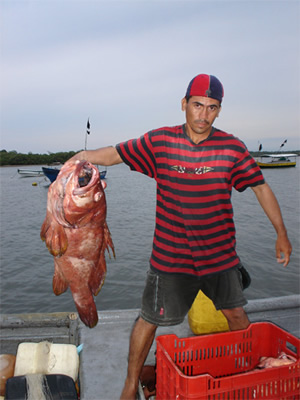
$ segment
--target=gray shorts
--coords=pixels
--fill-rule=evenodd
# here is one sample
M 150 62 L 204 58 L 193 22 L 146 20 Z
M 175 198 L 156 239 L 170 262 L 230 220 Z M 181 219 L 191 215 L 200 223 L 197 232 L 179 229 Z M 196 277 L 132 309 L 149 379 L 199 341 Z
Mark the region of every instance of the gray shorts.
M 229 309 L 243 306 L 248 303 L 243 293 L 242 277 L 240 272 L 236 267 L 225 272 L 198 279 L 194 277 L 182 275 L 158 273 L 150 269 L 148 272 L 145 289 L 143 294 L 141 312 L 140 316 L 149 323 L 159 326 L 165 326 L 176 325 L 182 322 L 192 305 L 200 289 L 208 297 L 212 300 L 217 310 L 222 309 Z

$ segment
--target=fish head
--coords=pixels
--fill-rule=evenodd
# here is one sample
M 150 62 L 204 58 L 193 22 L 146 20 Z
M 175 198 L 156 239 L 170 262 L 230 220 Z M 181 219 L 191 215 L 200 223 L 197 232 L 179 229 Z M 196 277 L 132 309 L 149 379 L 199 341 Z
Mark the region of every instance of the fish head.
M 75 161 L 70 166 L 66 165 L 66 169 L 68 169 L 68 175 L 65 177 L 64 188 L 63 211 L 65 220 L 73 227 L 80 227 L 90 222 L 97 223 L 104 222 L 106 217 L 106 202 L 104 190 L 106 183 L 100 179 L 99 169 L 89 162 L 85 161 Z

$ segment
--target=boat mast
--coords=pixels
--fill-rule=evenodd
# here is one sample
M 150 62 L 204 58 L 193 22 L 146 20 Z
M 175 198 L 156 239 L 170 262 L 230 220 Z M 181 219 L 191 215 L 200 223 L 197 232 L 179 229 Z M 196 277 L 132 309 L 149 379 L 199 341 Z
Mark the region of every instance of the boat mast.
M 90 124 L 89 119 L 88 117 L 87 124 L 85 139 L 85 150 L 87 150 L 87 137 L 90 133 Z

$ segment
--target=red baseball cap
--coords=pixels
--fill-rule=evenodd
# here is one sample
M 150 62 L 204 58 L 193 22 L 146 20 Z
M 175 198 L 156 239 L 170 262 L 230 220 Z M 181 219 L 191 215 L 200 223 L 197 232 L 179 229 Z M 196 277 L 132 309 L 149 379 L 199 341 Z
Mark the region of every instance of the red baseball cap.
M 211 75 L 203 74 L 199 74 L 191 80 L 187 89 L 186 96 L 187 98 L 193 96 L 200 96 L 213 98 L 217 100 L 221 103 L 224 95 L 224 91 L 223 87 L 221 83 L 215 76 Z

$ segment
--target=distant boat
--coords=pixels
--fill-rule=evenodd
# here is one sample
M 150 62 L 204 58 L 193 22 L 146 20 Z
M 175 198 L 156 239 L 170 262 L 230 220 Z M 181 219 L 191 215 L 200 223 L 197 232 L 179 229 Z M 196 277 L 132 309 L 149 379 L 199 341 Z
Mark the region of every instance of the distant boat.
M 281 153 L 283 154 L 266 154 L 262 156 L 261 156 L 259 160 L 256 160 L 257 164 L 260 168 L 278 168 L 295 167 L 296 165 L 296 157 L 299 155 L 291 153 L 289 154 L 285 154 Z M 269 158 L 269 161 L 263 161 L 262 158 L 265 158 L 263 157 Z
M 107 169 L 103 170 L 98 172 L 100 172 L 100 179 L 105 179 L 106 177 Z
M 60 170 L 59 168 L 43 167 L 42 166 L 42 170 L 44 174 L 51 182 L 51 183 L 55 181 Z
M 42 171 L 45 176 L 51 181 L 51 183 L 55 181 L 57 177 L 60 170 L 59 168 L 43 167 L 42 166 Z M 105 179 L 107 171 L 107 169 L 103 170 L 98 172 L 100 172 L 100 179 Z
M 43 170 L 39 170 L 21 169 L 16 170 L 18 171 L 19 175 L 21 175 L 23 177 L 33 177 L 44 176 L 44 174 Z

